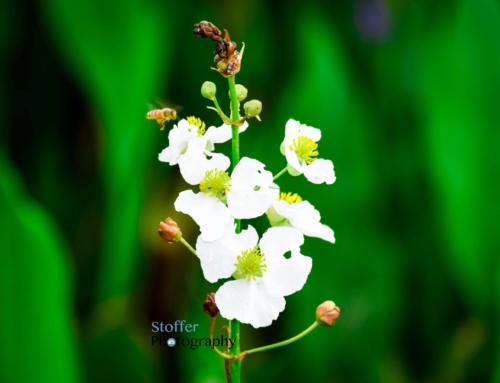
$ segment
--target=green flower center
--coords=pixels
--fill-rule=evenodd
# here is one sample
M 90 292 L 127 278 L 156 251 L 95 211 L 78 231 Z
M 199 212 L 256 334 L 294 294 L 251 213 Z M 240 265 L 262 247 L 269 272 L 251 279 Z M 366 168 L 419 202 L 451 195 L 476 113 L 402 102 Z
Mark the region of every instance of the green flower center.
M 286 192 L 281 192 L 279 197 L 278 200 L 282 200 L 285 201 L 290 204 L 291 204 L 303 201 L 302 200 L 302 198 L 297 194 L 292 194 L 291 192 L 285 193 Z
M 205 127 L 206 127 L 205 123 L 198 118 L 191 116 L 192 117 L 187 117 L 186 121 L 190 124 L 198 127 L 198 133 L 199 135 L 203 135 L 205 132 Z
M 267 270 L 267 265 L 263 263 L 265 260 L 265 256 L 257 249 L 249 249 L 242 252 L 237 258 L 238 263 L 234 265 L 238 268 L 233 275 L 248 280 L 254 280 L 258 277 L 262 277 L 263 273 Z
M 318 154 L 317 147 L 319 145 L 310 138 L 306 136 L 299 136 L 293 139 L 292 143 L 289 147 L 289 149 L 295 151 L 298 157 L 303 159 L 308 165 L 315 160 Z
M 224 171 L 216 169 L 206 171 L 205 177 L 200 183 L 200 191 L 206 194 L 220 198 L 221 197 L 225 196 L 226 192 L 230 190 L 231 185 L 230 184 L 231 179 L 228 173 Z

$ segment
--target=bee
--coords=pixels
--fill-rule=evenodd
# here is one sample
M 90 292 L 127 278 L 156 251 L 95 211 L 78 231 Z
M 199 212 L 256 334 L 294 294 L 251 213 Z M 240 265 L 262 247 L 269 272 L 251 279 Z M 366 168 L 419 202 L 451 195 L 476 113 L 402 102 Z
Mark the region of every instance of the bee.
M 164 108 L 162 109 L 155 109 L 148 112 L 145 117 L 148 119 L 156 120 L 161 127 L 160 130 L 164 130 L 165 126 L 165 122 L 168 122 L 172 120 L 176 120 L 178 116 L 177 117 L 177 113 L 175 109 L 168 108 Z
M 164 130 L 166 122 L 173 120 L 177 120 L 178 118 L 177 112 L 182 108 L 178 107 L 164 107 L 161 109 L 156 109 L 150 105 L 150 111 L 146 114 L 145 119 L 156 120 L 161 127 L 160 130 Z M 161 105 L 163 103 L 158 101 Z

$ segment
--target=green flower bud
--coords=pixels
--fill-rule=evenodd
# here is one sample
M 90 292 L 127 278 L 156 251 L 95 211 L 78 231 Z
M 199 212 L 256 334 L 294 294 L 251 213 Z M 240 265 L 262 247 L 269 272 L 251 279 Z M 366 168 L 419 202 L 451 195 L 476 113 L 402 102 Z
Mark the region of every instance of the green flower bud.
M 208 99 L 213 100 L 215 96 L 216 92 L 216 85 L 212 82 L 207 81 L 205 82 L 204 82 L 201 89 L 201 93 L 203 97 Z
M 261 113 L 262 109 L 262 103 L 258 100 L 252 100 L 244 104 L 244 108 L 246 116 L 250 118 L 258 116 Z
M 238 84 L 237 83 L 235 87 L 236 89 L 237 100 L 241 102 L 242 101 L 246 99 L 248 92 L 248 90 L 242 85 Z

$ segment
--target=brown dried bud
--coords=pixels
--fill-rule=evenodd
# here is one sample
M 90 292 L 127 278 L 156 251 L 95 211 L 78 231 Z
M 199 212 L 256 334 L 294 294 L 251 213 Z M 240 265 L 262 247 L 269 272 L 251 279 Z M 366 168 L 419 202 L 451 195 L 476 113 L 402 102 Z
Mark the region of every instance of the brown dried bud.
M 197 35 L 198 38 L 209 38 L 214 41 L 218 42 L 221 38 L 221 32 L 215 25 L 210 22 L 204 21 L 199 22 L 201 23 L 195 24 L 196 28 L 192 32 Z
M 218 55 L 215 56 L 214 61 L 217 67 L 216 70 L 222 75 L 227 78 L 232 76 L 238 73 L 240 69 L 241 63 L 241 59 L 242 59 L 241 55 L 238 51 L 234 51 L 233 55 L 227 58 L 222 57 Z
M 215 293 L 209 293 L 211 294 L 207 294 L 207 299 L 205 300 L 203 304 L 203 308 L 204 312 L 212 317 L 214 317 L 218 315 L 219 311 L 215 301 Z
M 339 307 L 337 307 L 333 301 L 327 301 L 318 306 L 316 313 L 316 320 L 319 325 L 328 326 L 333 326 L 340 315 L 342 311 Z
M 182 234 L 176 222 L 169 217 L 164 222 L 160 222 L 159 226 L 158 233 L 163 240 L 171 244 L 178 241 L 182 238 Z

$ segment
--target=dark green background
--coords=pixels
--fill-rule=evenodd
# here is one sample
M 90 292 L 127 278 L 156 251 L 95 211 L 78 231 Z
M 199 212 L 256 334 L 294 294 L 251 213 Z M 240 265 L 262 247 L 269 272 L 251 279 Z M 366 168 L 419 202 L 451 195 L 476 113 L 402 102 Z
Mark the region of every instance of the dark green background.
M 205 80 L 216 82 L 226 112 L 227 82 L 211 69 L 213 42 L 194 38 L 192 24 L 204 19 L 229 30 L 234 41 L 247 43 L 239 82 L 249 89 L 249 97 L 263 101 L 262 123 L 254 122 L 241 139 L 242 155 L 258 158 L 275 174 L 286 164 L 278 149 L 289 117 L 323 130 L 319 156 L 333 160 L 338 180 L 332 186 L 308 184 L 304 178 L 281 177 L 282 190 L 296 192 L 312 202 L 336 233 L 336 245 L 308 238 L 302 252 L 313 257 L 314 267 L 303 290 L 287 298 L 287 308 L 271 326 L 257 331 L 242 325 L 243 350 L 291 337 L 312 323 L 317 304 L 332 298 L 345 311 L 334 328 L 321 328 L 291 346 L 248 357 L 243 364 L 244 382 L 500 382 L 499 323 L 500 292 L 499 235 L 499 173 L 500 3 L 492 0 L 434 1 L 254 1 L 83 1 L 49 0 L 16 2 L 8 0 L 0 4 L 0 382 L 224 382 L 222 363 L 209 348 L 195 350 L 150 347 L 151 320 L 200 322 L 199 336 L 207 336 L 210 320 L 200 309 L 206 293 L 218 288 L 204 281 L 198 262 L 182 245 L 166 245 L 156 234 L 158 222 L 169 215 L 178 221 L 187 240 L 194 244 L 198 231 L 190 218 L 173 210 L 173 200 L 185 186 L 177 169 L 157 160 L 158 153 L 169 143 L 154 121 L 145 120 L 146 104 L 159 96 L 184 107 L 181 116 L 197 115 L 212 126 L 220 123 L 198 91 Z M 266 227 L 264 218 L 254 222 L 261 233 Z M 228 144 L 217 147 L 229 155 Z

